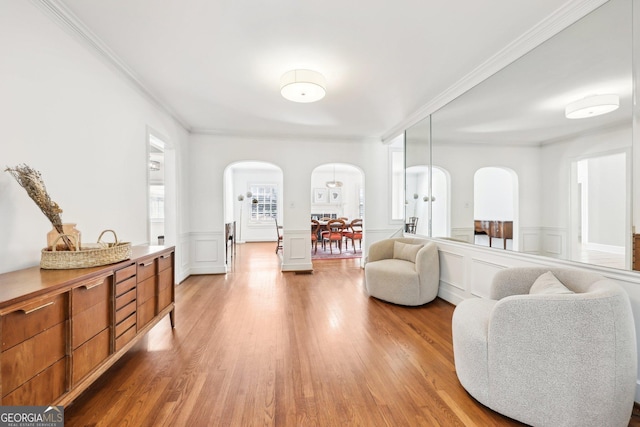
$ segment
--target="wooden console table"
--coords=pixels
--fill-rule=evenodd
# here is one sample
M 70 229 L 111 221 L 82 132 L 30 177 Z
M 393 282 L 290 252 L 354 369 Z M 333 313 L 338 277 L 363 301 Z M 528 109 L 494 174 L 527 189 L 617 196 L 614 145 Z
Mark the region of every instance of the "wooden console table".
M 489 245 L 491 248 L 492 238 L 498 238 L 503 239 L 503 248 L 506 249 L 506 243 L 507 239 L 513 239 L 513 221 L 489 220 L 474 220 L 474 235 L 485 234 L 489 237 Z
M 64 270 L 44 270 L 36 267 L 0 274 L 0 392 L 2 405 L 65 405 L 70 403 L 111 366 L 155 325 L 168 314 L 173 328 L 175 303 L 174 290 L 175 247 L 135 246 L 132 250 L 132 258 L 115 264 L 84 269 Z

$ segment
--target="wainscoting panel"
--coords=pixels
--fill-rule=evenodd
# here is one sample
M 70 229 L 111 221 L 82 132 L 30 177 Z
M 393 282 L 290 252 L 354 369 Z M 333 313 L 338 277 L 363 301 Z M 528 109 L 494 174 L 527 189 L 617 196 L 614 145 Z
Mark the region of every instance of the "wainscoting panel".
M 448 301 L 454 301 L 458 302 L 464 299 L 466 294 L 465 283 L 465 260 L 463 254 L 440 250 L 439 252 L 440 274 L 439 296 Z
M 451 233 L 451 239 L 452 239 L 469 243 L 474 243 L 474 228 L 452 228 Z
M 191 233 L 191 253 L 190 274 L 221 274 L 226 273 L 226 269 L 224 253 L 224 233 L 220 232 L 204 232 L 200 233 Z
M 290 259 L 305 260 L 307 257 L 307 252 L 310 251 L 310 245 L 307 245 L 307 238 L 293 237 L 289 239 L 291 247 L 290 254 Z
M 180 283 L 186 279 L 191 273 L 190 268 L 190 261 L 191 257 L 189 233 L 179 235 L 179 248 L 176 249 L 176 257 L 175 261 L 176 269 L 176 283 Z
M 195 255 L 194 258 L 195 262 L 216 262 L 218 259 L 218 255 L 217 240 L 213 239 L 196 239 L 194 242 Z
M 543 236 L 543 245 L 544 251 L 543 255 L 561 258 L 567 258 L 566 247 L 567 249 L 567 235 L 566 231 L 559 229 L 547 229 L 542 230 Z
M 282 271 L 305 271 L 312 270 L 313 266 L 311 260 L 311 246 L 310 233 L 309 229 L 299 230 L 284 229 L 283 232 Z
M 521 231 L 521 252 L 532 254 L 540 254 L 540 249 L 541 247 L 540 242 L 541 240 L 540 235 L 540 231 L 537 229 L 524 229 L 524 227 Z
M 485 298 L 489 298 L 490 292 L 490 286 L 495 274 L 506 267 L 505 265 L 497 264 L 476 258 L 472 258 L 471 261 L 470 285 L 469 289 L 472 295 Z

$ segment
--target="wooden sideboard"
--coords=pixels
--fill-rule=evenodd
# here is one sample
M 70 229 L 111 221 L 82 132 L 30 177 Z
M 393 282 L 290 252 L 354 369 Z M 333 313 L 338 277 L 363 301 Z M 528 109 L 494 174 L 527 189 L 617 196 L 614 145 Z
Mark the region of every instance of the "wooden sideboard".
M 107 266 L 69 270 L 44 270 L 36 267 L 0 274 L 0 392 L 2 405 L 65 405 L 71 402 L 112 365 L 156 324 L 168 314 L 173 328 L 175 306 L 174 289 L 175 248 L 158 246 L 133 246 L 131 259 Z
M 513 221 L 489 220 L 474 220 L 474 235 L 485 234 L 489 237 L 489 246 L 492 247 L 492 239 L 495 238 L 503 239 L 503 249 L 506 249 L 508 239 L 513 239 Z

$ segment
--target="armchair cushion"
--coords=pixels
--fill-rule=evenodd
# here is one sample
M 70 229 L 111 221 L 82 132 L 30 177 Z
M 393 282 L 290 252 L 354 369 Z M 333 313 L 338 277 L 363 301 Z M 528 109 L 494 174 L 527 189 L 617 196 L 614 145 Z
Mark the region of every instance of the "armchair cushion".
M 555 277 L 551 271 L 548 271 L 538 277 L 529 290 L 529 294 L 574 294 L 574 292 L 569 289 L 565 286 Z
M 409 244 L 396 241 L 394 243 L 394 249 L 393 258 L 396 259 L 403 260 L 415 263 L 418 252 L 424 245 L 422 244 Z

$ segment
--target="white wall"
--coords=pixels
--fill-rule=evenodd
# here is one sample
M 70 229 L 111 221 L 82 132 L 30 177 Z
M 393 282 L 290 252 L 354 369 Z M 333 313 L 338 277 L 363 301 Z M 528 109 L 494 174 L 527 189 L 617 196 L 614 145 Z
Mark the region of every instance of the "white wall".
M 182 278 L 183 255 L 179 237 L 188 229 L 183 209 L 187 206 L 185 170 L 186 160 L 184 149 L 188 133 L 171 117 L 160 109 L 105 63 L 104 59 L 66 32 L 31 2 L 3 2 L 0 18 L 0 51 L 3 55 L 0 70 L 0 113 L 3 122 L 0 140 L 0 155 L 3 167 L 25 163 L 41 172 L 51 197 L 63 208 L 62 221 L 77 223 L 85 241 L 94 241 L 102 230 L 109 228 L 116 230 L 120 239 L 137 244 L 147 242 L 147 129 L 152 128 L 172 144 L 177 162 L 177 221 L 167 243 L 177 245 L 177 277 Z M 0 246 L 0 273 L 39 264 L 40 250 L 46 245 L 45 235 L 52 227 L 34 203 L 8 173 L 0 173 L 0 233 L 3 242 Z
M 339 217 L 345 217 L 350 220 L 359 218 L 359 189 L 362 185 L 362 175 L 360 171 L 354 168 L 348 171 L 343 170 L 345 165 L 342 165 L 339 172 L 336 173 L 336 181 L 343 181 L 343 187 L 340 188 L 341 194 L 341 200 L 338 204 L 329 200 L 327 203 L 314 203 L 311 189 L 327 189 L 326 182 L 333 180 L 333 172 L 329 172 L 318 170 L 313 170 L 311 178 L 311 187 L 309 193 L 311 200 L 311 209 L 310 213 L 316 213 L 335 214 Z
M 626 208 L 627 202 L 626 195 L 626 153 L 614 154 L 588 159 L 588 201 L 588 242 L 592 247 L 604 249 L 607 247 L 624 249 L 626 236 Z
M 191 176 L 191 189 L 190 222 L 193 228 L 190 234 L 192 255 L 191 273 L 221 273 L 227 270 L 224 265 L 224 245 L 223 172 L 228 165 L 241 161 L 264 161 L 280 167 L 283 172 L 283 231 L 284 241 L 283 270 L 307 270 L 312 268 L 309 232 L 309 217 L 311 210 L 312 171 L 319 165 L 330 163 L 343 163 L 345 159 L 362 170 L 364 177 L 365 199 L 365 245 L 388 236 L 397 230 L 398 224 L 390 220 L 390 192 L 388 147 L 375 140 L 352 140 L 338 141 L 265 138 L 261 139 L 204 135 L 191 135 L 189 142 L 189 169 Z

